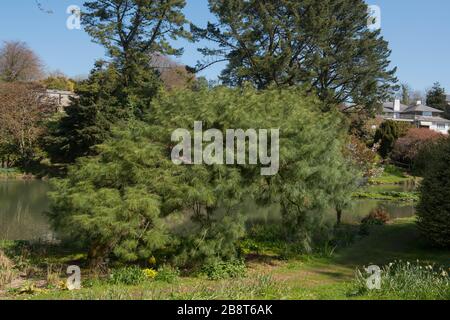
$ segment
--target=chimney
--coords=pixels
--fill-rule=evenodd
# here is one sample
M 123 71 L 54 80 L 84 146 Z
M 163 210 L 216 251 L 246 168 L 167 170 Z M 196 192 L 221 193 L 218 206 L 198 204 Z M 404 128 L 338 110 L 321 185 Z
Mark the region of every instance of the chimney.
M 402 111 L 400 109 L 400 100 L 398 99 L 397 98 L 394 102 L 394 112 L 398 112 Z
M 422 101 L 420 100 L 419 99 L 416 103 L 417 106 L 422 105 Z

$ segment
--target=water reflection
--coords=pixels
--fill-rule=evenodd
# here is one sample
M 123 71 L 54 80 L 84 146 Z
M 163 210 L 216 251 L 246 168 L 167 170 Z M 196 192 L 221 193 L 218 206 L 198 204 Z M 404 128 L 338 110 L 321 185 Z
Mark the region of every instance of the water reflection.
M 342 223 L 359 223 L 364 218 L 370 214 L 374 209 L 381 208 L 385 209 L 389 214 L 392 219 L 413 217 L 416 213 L 414 204 L 410 202 L 384 201 L 380 200 L 364 199 L 359 200 L 355 200 L 351 206 L 345 210 L 342 219 Z M 242 207 L 242 211 L 248 215 L 248 225 L 278 223 L 281 219 L 281 214 L 279 206 L 275 205 L 261 208 L 251 201 L 247 201 Z M 410 192 L 415 190 L 416 186 L 412 184 L 405 184 L 401 185 L 392 185 L 372 186 L 365 188 L 368 192 L 385 192 L 389 191 L 402 192 Z M 324 219 L 334 222 L 336 219 L 336 211 L 331 209 L 324 214 Z
M 48 221 L 44 213 L 48 208 L 48 201 L 47 194 L 49 187 L 46 182 L 38 181 L 0 181 L 0 239 L 13 240 L 49 240 L 53 238 L 53 234 L 49 228 Z M 385 208 L 389 213 L 392 219 L 399 218 L 410 217 L 415 214 L 414 206 L 410 203 L 405 203 L 388 201 L 370 200 L 356 200 L 352 206 L 344 212 L 343 219 L 343 223 L 358 223 L 374 209 L 381 207 Z M 263 207 L 257 205 L 253 200 L 247 200 L 242 205 L 241 210 L 247 217 L 248 225 L 278 223 L 281 219 L 280 207 L 277 205 Z M 411 186 L 384 186 L 372 186 L 368 191 L 410 191 L 415 187 Z M 334 222 L 336 218 L 335 212 L 332 209 L 325 213 L 324 219 Z
M 404 218 L 411 217 L 415 215 L 415 210 L 414 206 L 410 203 L 397 202 L 366 199 L 355 201 L 351 207 L 345 211 L 344 210 L 343 221 L 345 223 L 354 223 L 359 222 L 371 212 L 375 209 L 380 208 L 384 208 L 390 215 L 391 219 Z
M 0 181 L 0 239 L 5 240 L 48 240 L 52 238 L 52 233 L 49 228 L 48 221 L 44 213 L 48 208 L 48 203 L 47 192 L 49 188 L 47 183 L 40 181 L 22 181 L 8 180 L 6 181 Z

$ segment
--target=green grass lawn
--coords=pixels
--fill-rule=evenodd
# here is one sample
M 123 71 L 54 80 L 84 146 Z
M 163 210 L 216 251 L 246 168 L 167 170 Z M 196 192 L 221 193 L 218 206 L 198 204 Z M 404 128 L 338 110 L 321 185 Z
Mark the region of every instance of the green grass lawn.
M 25 175 L 17 169 L 15 168 L 10 168 L 8 169 L 4 168 L 0 168 L 0 179 L 19 179 L 23 177 Z
M 366 295 L 350 296 L 354 284 L 355 270 L 372 264 L 385 265 L 395 260 L 414 261 L 419 260 L 429 263 L 434 263 L 450 267 L 450 250 L 431 249 L 417 231 L 413 219 L 399 219 L 385 226 L 376 227 L 368 236 L 359 240 L 349 247 L 337 251 L 333 256 L 326 258 L 306 256 L 284 261 L 268 256 L 256 256 L 247 261 L 248 269 L 247 276 L 243 278 L 212 281 L 202 277 L 180 277 L 173 283 L 157 281 L 147 281 L 136 286 L 112 285 L 105 280 L 84 280 L 82 291 L 70 291 L 58 289 L 37 290 L 29 283 L 24 284 L 26 293 L 20 294 L 14 291 L 0 293 L 0 297 L 7 299 L 160 299 L 180 299 L 184 300 L 201 299 L 229 299 L 233 300 L 250 299 L 368 299 Z M 394 295 L 378 295 L 370 299 L 400 299 Z
M 425 262 L 435 263 L 450 266 L 450 251 L 431 248 L 424 240 L 421 236 L 415 225 L 414 217 L 413 218 L 398 219 L 387 225 L 375 228 L 368 237 L 364 238 L 353 245 L 338 252 L 334 259 L 335 263 L 352 266 L 374 264 L 380 265 L 389 263 L 395 260 L 414 261 L 419 260 Z
M 382 175 L 379 177 L 369 179 L 369 183 L 373 185 L 381 185 L 386 184 L 390 185 L 395 184 L 402 184 L 410 182 L 413 183 L 417 183 L 420 179 L 416 177 L 412 177 L 405 172 L 395 166 L 387 165 Z
M 353 194 L 354 198 L 362 199 L 366 199 L 383 200 L 390 201 L 411 202 L 415 202 L 419 201 L 419 194 L 415 192 L 409 192 L 387 191 L 382 191 L 378 192 L 370 191 L 358 191 Z

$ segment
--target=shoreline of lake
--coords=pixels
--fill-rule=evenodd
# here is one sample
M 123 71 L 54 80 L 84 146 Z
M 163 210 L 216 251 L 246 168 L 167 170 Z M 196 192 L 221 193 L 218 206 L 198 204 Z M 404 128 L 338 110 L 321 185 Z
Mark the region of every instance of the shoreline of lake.
M 0 240 L 32 240 L 47 239 L 51 232 L 47 217 L 44 212 L 48 210 L 49 202 L 47 193 L 50 189 L 48 181 L 41 179 L 0 179 L 0 201 L 2 205 L 0 209 Z M 401 218 L 413 216 L 415 212 L 415 202 L 384 200 L 379 200 L 370 198 L 362 199 L 355 198 L 351 206 L 343 212 L 343 223 L 357 224 L 372 211 L 382 207 L 388 211 L 393 218 Z M 280 208 L 276 205 L 261 208 L 250 199 L 242 203 L 242 211 L 246 213 L 248 225 L 259 224 L 269 224 L 282 218 Z M 372 186 L 361 188 L 361 192 L 365 191 L 382 192 L 411 192 L 412 187 L 395 185 L 386 185 L 384 186 Z M 331 209 L 323 213 L 323 217 L 331 223 L 335 220 L 336 213 Z

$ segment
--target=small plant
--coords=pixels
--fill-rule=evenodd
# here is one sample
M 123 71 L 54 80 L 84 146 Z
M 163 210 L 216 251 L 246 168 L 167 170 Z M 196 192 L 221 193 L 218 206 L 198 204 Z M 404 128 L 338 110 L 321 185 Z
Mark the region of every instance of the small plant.
M 50 264 L 50 265 L 47 266 L 47 273 L 46 277 L 47 285 L 50 287 L 57 287 L 61 285 L 61 281 L 60 277 L 62 273 L 62 266 L 55 266 Z
M 361 221 L 360 232 L 362 235 L 366 235 L 370 233 L 370 228 L 373 226 L 381 226 L 386 224 L 390 219 L 389 213 L 385 210 L 381 208 L 378 208 L 373 210 L 370 214 Z
M 151 266 L 155 266 L 157 262 L 155 257 L 153 256 L 151 256 L 148 260 L 148 264 Z
M 202 269 L 202 273 L 206 275 L 210 280 L 217 280 L 231 278 L 235 278 L 244 277 L 246 273 L 246 267 L 244 262 L 239 260 L 234 261 L 224 262 L 215 262 L 207 265 Z
M 389 213 L 385 210 L 381 208 L 376 208 L 378 209 L 375 209 L 365 218 L 362 221 L 363 224 L 376 225 L 383 225 L 387 223 L 390 219 Z
M 111 275 L 110 282 L 113 284 L 136 285 L 143 282 L 147 280 L 147 276 L 146 275 L 139 267 L 135 266 L 130 266 L 132 267 L 127 267 L 119 269 L 114 270 L 112 274 Z
M 0 250 L 0 288 L 1 288 L 9 284 L 12 280 L 14 276 L 13 264 L 11 260 Z
M 160 281 L 170 283 L 174 283 L 178 279 L 180 274 L 179 270 L 166 265 L 159 268 L 157 274 L 155 278 L 156 281 Z
M 148 279 L 155 279 L 157 277 L 158 273 L 158 272 L 152 269 L 146 269 L 144 270 L 143 271 L 143 272 Z

